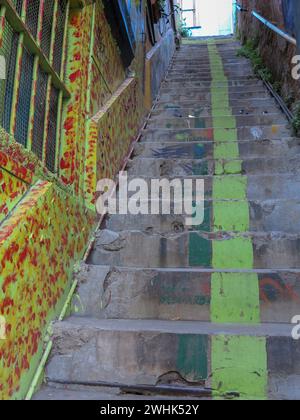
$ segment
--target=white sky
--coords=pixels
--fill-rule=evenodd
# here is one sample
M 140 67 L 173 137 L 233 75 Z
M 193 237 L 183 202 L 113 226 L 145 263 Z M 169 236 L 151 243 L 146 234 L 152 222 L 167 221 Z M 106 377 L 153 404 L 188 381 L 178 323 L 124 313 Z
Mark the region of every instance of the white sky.
M 229 34 L 233 32 L 233 0 L 196 0 L 197 6 L 197 10 L 199 10 L 201 30 L 195 31 L 194 35 L 201 36 L 224 35 Z M 183 0 L 183 8 L 188 9 L 193 8 L 193 0 Z M 187 26 L 193 26 L 192 13 L 187 13 L 185 17 L 187 17 Z

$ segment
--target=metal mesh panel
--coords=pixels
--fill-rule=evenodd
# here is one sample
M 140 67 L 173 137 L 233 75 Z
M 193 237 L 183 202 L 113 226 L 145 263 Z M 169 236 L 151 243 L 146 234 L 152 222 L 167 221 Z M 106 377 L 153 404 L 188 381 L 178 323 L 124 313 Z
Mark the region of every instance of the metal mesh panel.
M 28 129 L 30 112 L 30 108 L 32 87 L 33 73 L 34 59 L 34 55 L 29 52 L 24 46 L 23 48 L 19 87 L 17 102 L 16 123 L 14 135 L 17 141 L 25 146 L 27 145 Z
M 61 71 L 62 60 L 64 52 L 63 51 L 63 47 L 64 33 L 66 16 L 67 8 L 67 1 L 65 0 L 61 0 L 58 4 L 57 18 L 56 31 L 54 47 L 54 49 L 53 66 L 55 71 L 60 75 Z
M 16 11 L 17 11 L 20 16 L 22 12 L 23 3 L 23 0 L 13 0 L 14 6 L 15 4 Z
M 38 25 L 39 19 L 40 4 L 40 0 L 31 0 L 27 2 L 26 13 L 26 24 L 34 38 L 36 38 L 37 34 Z
M 47 134 L 46 155 L 46 166 L 51 172 L 55 172 L 56 150 L 56 146 L 57 140 L 56 136 L 57 128 L 58 120 L 57 122 L 58 116 L 58 105 L 59 91 L 52 85 L 51 90 L 50 98 L 49 113 L 48 130 Z
M 0 54 L 5 57 L 6 65 L 6 80 L 1 80 L 0 99 L 0 111 L 1 125 L 6 131 L 10 132 L 10 121 L 12 106 L 14 84 L 15 76 L 16 64 L 17 52 L 18 46 L 19 34 L 15 32 L 6 20 L 5 27 L 3 33 L 2 43 L 0 51 Z
M 41 47 L 45 55 L 49 58 L 50 53 L 51 41 L 52 25 L 53 21 L 54 1 L 55 0 L 46 0 L 44 6 L 42 25 Z
M 33 131 L 32 144 L 32 151 L 37 155 L 40 160 L 42 160 L 43 154 L 43 142 L 45 122 L 46 102 L 47 88 L 48 76 L 40 67 L 38 71 L 35 102 L 34 117 Z

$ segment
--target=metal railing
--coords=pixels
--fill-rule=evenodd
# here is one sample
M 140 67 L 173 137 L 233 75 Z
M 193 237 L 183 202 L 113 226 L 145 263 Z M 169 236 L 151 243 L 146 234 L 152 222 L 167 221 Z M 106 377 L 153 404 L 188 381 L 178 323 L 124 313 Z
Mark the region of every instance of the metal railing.
M 252 17 L 253 16 L 267 27 L 272 30 L 292 44 L 296 46 L 297 44 L 297 40 L 286 32 L 282 30 L 254 10 L 252 12 L 251 10 Z M 238 3 L 235 3 L 235 6 L 239 12 L 249 12 L 249 10 Z
M 252 15 L 270 29 L 272 30 L 285 39 L 289 42 L 296 46 L 297 44 L 297 40 L 293 37 L 273 24 L 258 13 L 256 11 L 252 11 Z

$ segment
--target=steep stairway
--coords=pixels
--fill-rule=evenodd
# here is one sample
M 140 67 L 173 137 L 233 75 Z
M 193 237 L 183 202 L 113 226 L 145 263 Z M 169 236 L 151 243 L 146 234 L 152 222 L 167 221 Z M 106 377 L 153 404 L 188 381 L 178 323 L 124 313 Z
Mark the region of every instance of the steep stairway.
M 184 215 L 110 215 L 96 235 L 95 243 L 88 260 L 77 275 L 79 287 L 73 303 L 75 308 L 72 316 L 54 326 L 54 348 L 46 371 L 47 383 L 34 398 L 39 399 L 112 399 L 148 398 L 259 399 L 300 399 L 300 342 L 293 339 L 291 319 L 300 313 L 300 140 L 291 136 L 287 121 L 261 81 L 254 76 L 249 61 L 236 55 L 240 45 L 235 41 L 213 39 L 209 42 L 183 46 L 176 54 L 173 64 L 162 86 L 158 100 L 128 168 L 128 178 L 142 178 L 149 182 L 153 178 L 200 178 L 205 180 L 205 219 L 201 226 L 186 226 Z

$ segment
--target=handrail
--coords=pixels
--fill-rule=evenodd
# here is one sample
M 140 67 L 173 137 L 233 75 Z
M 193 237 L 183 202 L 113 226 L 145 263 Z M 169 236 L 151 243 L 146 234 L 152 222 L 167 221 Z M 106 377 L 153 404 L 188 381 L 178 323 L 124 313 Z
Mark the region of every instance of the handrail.
M 289 42 L 293 44 L 293 45 L 297 45 L 297 40 L 273 24 L 258 13 L 256 11 L 252 11 L 252 15 L 260 21 L 269 28 L 284 38 Z
M 235 3 L 236 8 L 241 12 L 248 12 L 248 9 L 239 4 L 240 3 Z
M 296 46 L 297 44 L 297 40 L 293 37 L 273 24 L 268 20 L 262 16 L 257 12 L 254 9 L 251 13 L 252 15 L 270 29 L 272 30 L 281 36 L 289 42 Z M 248 12 L 248 10 L 238 3 L 235 3 L 236 8 L 241 12 Z

